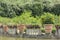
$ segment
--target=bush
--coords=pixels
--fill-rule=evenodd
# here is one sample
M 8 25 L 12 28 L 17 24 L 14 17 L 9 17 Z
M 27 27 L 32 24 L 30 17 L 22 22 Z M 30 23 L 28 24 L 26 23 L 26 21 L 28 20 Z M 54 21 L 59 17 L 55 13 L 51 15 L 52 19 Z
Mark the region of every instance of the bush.
M 41 28 L 41 32 L 45 33 L 45 29 L 43 28 Z
M 18 24 L 22 24 L 31 25 L 29 24 L 36 25 L 40 25 L 41 27 L 41 22 L 39 18 L 35 18 L 31 16 L 31 12 L 30 11 L 26 11 L 24 12 L 23 12 L 21 16 L 17 16 L 13 18 L 0 17 L 0 23 L 10 25 Z
M 52 8 L 52 12 L 56 15 L 60 15 L 60 4 L 55 4 Z
M 12 4 L 4 3 L 4 0 L 3 3 L 1 0 L 0 2 L 0 16 L 5 17 L 13 18 L 14 17 L 21 15 L 21 14 L 23 11 L 22 7 Z
M 36 16 L 40 16 L 43 13 L 43 7 L 40 1 L 40 3 L 38 1 L 34 2 L 31 0 L 31 1 L 28 1 L 28 0 L 24 1 L 23 0 L 17 1 L 17 0 L 12 0 L 10 1 L 10 0 L 7 0 L 6 1 L 4 0 L 2 1 L 2 0 L 0 1 L 0 16 L 2 16 L 2 17 L 9 17 L 9 18 L 13 18 L 13 17 L 20 16 L 22 12 L 24 12 L 24 10 L 31 10 L 32 11 L 32 14 L 31 14 L 32 16 L 36 17 Z M 21 2 L 20 2 L 21 1 Z M 14 2 L 14 3 L 13 2 Z M 33 3 L 32 2 L 33 2 Z M 22 4 L 21 4 L 22 3 Z
M 52 33 L 55 34 L 56 30 L 57 29 L 52 29 Z
M 35 18 L 31 16 L 31 11 L 26 11 L 24 12 L 23 12 L 21 16 L 16 16 L 18 17 L 13 18 L 13 22 L 15 22 L 21 24 L 28 24 L 29 25 L 30 24 L 35 25 L 36 24 L 37 25 L 41 25 L 40 21 L 41 23 L 40 19 Z
M 44 13 L 41 17 L 42 24 L 53 24 L 54 22 L 54 15 L 53 15 L 49 13 Z
M 44 8 L 43 11 L 46 12 L 51 12 L 51 6 L 52 8 L 51 1 L 49 1 L 45 0 L 44 2 L 43 0 L 43 4 Z
M 25 9 L 33 11 L 32 12 L 32 16 L 37 17 L 35 16 L 40 16 L 43 12 L 43 8 L 42 4 L 38 3 L 35 3 L 31 4 L 27 4 L 25 5 Z

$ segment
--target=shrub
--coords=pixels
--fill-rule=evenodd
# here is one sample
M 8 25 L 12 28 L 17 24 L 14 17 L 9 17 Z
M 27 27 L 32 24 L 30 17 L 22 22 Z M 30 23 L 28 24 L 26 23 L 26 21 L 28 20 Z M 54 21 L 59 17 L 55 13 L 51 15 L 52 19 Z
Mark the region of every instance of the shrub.
M 52 33 L 55 34 L 56 30 L 56 28 L 52 28 Z
M 53 24 L 54 22 L 54 16 L 52 14 L 48 13 L 44 13 L 41 17 L 42 24 Z
M 43 0 L 43 4 L 44 8 L 43 11 L 46 12 L 51 12 L 51 6 L 52 8 L 51 1 L 49 1 L 45 0 L 44 2 Z
M 14 18 L 12 18 L 13 22 L 15 22 L 19 24 L 26 24 L 31 25 L 29 24 L 36 25 L 34 24 L 38 25 L 41 25 L 41 23 L 40 19 L 32 17 L 31 15 L 31 11 L 26 11 L 24 12 L 23 12 L 21 16 L 18 16 Z
M 43 12 L 43 8 L 42 4 L 38 3 L 35 3 L 31 4 L 27 4 L 25 5 L 25 9 L 33 11 L 32 12 L 32 16 L 37 17 L 35 16 L 40 16 Z
M 55 4 L 52 8 L 52 12 L 56 15 L 60 15 L 60 4 Z
M 14 17 L 21 15 L 22 11 L 23 13 L 23 8 L 17 5 L 5 3 L 4 1 L 0 1 L 0 16 L 5 17 L 13 18 Z
M 41 28 L 41 32 L 45 33 L 45 29 L 43 28 Z

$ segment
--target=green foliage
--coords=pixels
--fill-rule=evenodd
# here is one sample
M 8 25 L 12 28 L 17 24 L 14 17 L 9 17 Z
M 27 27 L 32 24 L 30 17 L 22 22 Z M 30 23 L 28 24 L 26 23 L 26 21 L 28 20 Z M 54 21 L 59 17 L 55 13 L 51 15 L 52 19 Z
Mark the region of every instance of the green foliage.
M 14 17 L 21 15 L 23 9 L 19 6 L 17 5 L 5 3 L 4 1 L 0 1 L 0 16 L 5 17 L 13 18 Z
M 9 22 L 12 21 L 8 18 L 4 18 L 6 17 L 2 18 L 4 17 L 0 17 L 0 23 L 5 24 L 11 23 Z
M 21 12 L 24 12 L 25 9 L 33 11 L 32 12 L 32 14 L 31 15 L 35 17 L 37 16 L 41 16 L 42 13 L 43 15 L 43 12 L 53 12 L 55 14 L 59 15 L 60 11 L 58 10 L 60 9 L 59 6 L 60 4 L 58 4 L 60 1 L 54 0 L 56 1 L 52 0 L 0 0 L 0 16 L 5 17 L 13 18 L 14 17 L 19 16 L 23 13 Z M 53 8 L 53 6 L 54 6 L 54 7 Z
M 52 5 L 51 4 L 52 2 L 48 0 L 44 0 L 43 3 L 44 8 L 43 11 L 46 12 L 51 12 L 51 9 Z
M 32 12 L 32 16 L 37 17 L 35 16 L 40 16 L 43 12 L 43 8 L 42 4 L 38 3 L 35 3 L 31 4 L 27 4 L 25 5 L 25 9 L 33 11 Z
M 40 16 L 43 12 L 43 7 L 41 3 L 43 3 L 39 0 L 38 1 L 34 0 L 35 1 L 29 0 L 30 1 L 26 0 L 25 1 L 23 0 L 0 0 L 0 16 L 5 17 L 14 18 L 12 17 L 20 16 L 22 12 L 24 12 L 25 9 L 30 10 L 32 11 L 32 15 L 35 17 L 36 16 Z
M 4 24 L 18 24 L 19 22 L 20 24 L 38 24 L 41 25 L 41 23 L 54 23 L 54 24 L 60 24 L 60 23 L 57 22 L 60 22 L 60 21 L 57 21 L 60 12 L 60 7 L 59 6 L 60 6 L 60 4 L 58 4 L 57 0 L 55 2 L 53 0 L 0 0 L 0 16 L 2 16 L 2 17 L 0 17 L 0 23 L 4 23 Z M 52 14 L 53 12 L 55 14 L 58 15 L 57 17 Z M 44 15 L 43 12 L 52 12 L 52 13 L 45 13 Z M 55 18 L 54 20 L 53 19 L 51 20 L 50 18 Z M 39 17 L 42 16 L 42 18 Z M 44 20 L 41 19 L 44 18 Z M 54 23 L 54 20 L 55 20 L 55 23 Z M 27 10 L 26 12 L 25 10 Z M 28 10 L 30 10 L 29 12 Z M 7 17 L 6 19 L 5 17 Z M 51 15 L 53 15 L 51 16 Z M 42 20 L 42 22 L 41 21 Z M 43 21 L 45 21 L 43 22 Z M 57 3 L 57 4 L 56 3 Z M 42 14 L 42 15 L 41 14 Z M 34 17 L 33 17 L 34 16 Z M 53 16 L 54 16 L 54 17 Z M 10 19 L 11 18 L 11 19 Z M 60 19 L 59 19 L 60 20 Z M 4 21 L 4 22 L 3 21 Z
M 35 25 L 36 24 L 41 25 L 40 20 L 40 19 L 35 18 L 31 16 L 31 12 L 29 11 L 24 11 L 21 16 L 20 16 L 13 18 L 13 21 L 20 24 L 28 24 L 29 25 L 30 24 Z
M 54 17 L 55 21 L 56 22 L 53 24 L 58 25 L 60 24 L 60 20 L 59 16 L 55 15 Z M 58 20 L 58 21 L 57 22 L 57 20 Z
M 52 11 L 54 14 L 59 16 L 60 14 L 60 4 L 55 4 L 53 8 L 52 7 Z
M 53 15 L 49 13 L 45 13 L 41 16 L 42 24 L 53 24 L 54 22 L 54 15 Z
M 0 2 L 0 16 L 5 17 L 11 17 L 9 18 L 14 17 L 17 15 L 15 13 L 10 6 L 5 3 Z
M 56 31 L 56 28 L 53 28 L 52 31 L 53 35 Z
M 40 25 L 41 27 L 41 23 L 40 19 L 32 17 L 31 14 L 31 12 L 29 11 L 24 11 L 21 16 L 17 16 L 13 18 L 0 17 L 0 23 L 10 25 L 18 24 L 22 24 L 31 25 L 29 24 L 36 25 Z
M 43 4 L 44 8 L 43 11 L 46 12 L 50 12 L 51 13 L 52 12 L 57 15 L 59 15 L 60 11 L 59 12 L 60 8 L 60 0 L 43 0 Z
M 34 3 L 31 9 L 32 11 L 32 15 L 35 16 L 40 16 L 43 12 L 43 6 L 41 4 L 37 3 L 35 5 Z
M 41 32 L 45 33 L 45 29 L 43 28 L 41 28 Z

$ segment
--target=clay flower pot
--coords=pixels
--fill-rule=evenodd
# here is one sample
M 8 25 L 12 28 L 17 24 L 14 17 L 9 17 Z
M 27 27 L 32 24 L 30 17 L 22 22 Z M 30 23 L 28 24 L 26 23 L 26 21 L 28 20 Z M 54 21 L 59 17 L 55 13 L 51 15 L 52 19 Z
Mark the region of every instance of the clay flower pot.
M 9 28 L 8 27 L 7 25 L 3 25 L 3 29 L 5 33 L 7 33 Z
M 17 27 L 17 31 L 21 33 L 24 32 L 25 26 L 24 24 L 18 24 Z
M 46 24 L 44 25 L 45 31 L 45 33 L 51 33 L 52 31 L 53 24 Z

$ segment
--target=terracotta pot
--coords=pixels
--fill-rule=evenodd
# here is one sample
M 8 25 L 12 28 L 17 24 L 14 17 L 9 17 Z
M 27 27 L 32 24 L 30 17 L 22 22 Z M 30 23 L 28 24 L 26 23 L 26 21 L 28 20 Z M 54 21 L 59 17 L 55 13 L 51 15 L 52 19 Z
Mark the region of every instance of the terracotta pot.
M 17 25 L 17 30 L 20 30 L 18 31 L 23 32 L 25 28 L 25 25 L 23 24 L 19 25 Z
M 44 24 L 45 32 L 47 33 L 51 33 L 52 31 L 53 24 Z
M 3 25 L 4 32 L 7 32 L 8 30 L 8 26 L 7 25 Z

